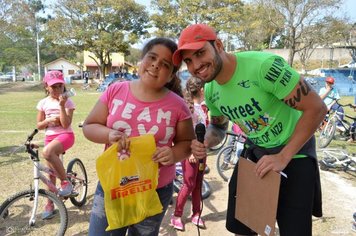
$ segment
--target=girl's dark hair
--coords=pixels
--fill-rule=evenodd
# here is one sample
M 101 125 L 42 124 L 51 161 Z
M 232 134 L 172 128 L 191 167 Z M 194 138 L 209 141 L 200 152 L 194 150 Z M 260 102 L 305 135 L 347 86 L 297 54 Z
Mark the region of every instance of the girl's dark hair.
M 202 88 L 204 88 L 204 81 L 201 80 L 195 77 L 191 76 L 192 77 L 189 77 L 186 83 L 186 92 L 189 97 L 194 98 L 198 96 Z
M 168 48 L 172 53 L 173 54 L 177 49 L 177 44 L 172 40 L 168 38 L 160 37 L 151 40 L 144 46 L 142 50 L 141 59 L 156 45 L 162 45 Z M 174 92 L 183 98 L 183 94 L 181 85 L 181 81 L 177 75 L 176 74 L 180 66 L 174 66 L 173 64 L 173 71 L 172 80 L 164 86 Z
M 186 87 L 184 91 L 184 98 L 192 114 L 194 113 L 194 103 L 193 98 L 200 96 L 200 92 L 202 88 L 203 88 L 205 83 L 201 80 L 195 77 L 191 76 L 192 77 L 189 77 L 186 83 Z
M 194 112 L 194 102 L 192 98 L 187 92 L 187 90 L 184 90 L 184 99 L 186 103 L 187 104 L 189 109 L 192 115 Z

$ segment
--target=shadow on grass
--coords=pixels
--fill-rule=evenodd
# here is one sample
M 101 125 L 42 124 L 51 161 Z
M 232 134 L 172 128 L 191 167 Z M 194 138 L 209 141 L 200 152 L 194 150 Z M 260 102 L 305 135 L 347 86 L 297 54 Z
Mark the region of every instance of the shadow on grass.
M 17 81 L 19 82 L 15 82 L 1 83 L 0 86 L 0 94 L 4 94 L 10 92 L 27 92 L 40 91 L 44 91 L 42 83 L 38 82 L 21 82 Z
M 91 209 L 92 209 L 92 205 L 94 196 L 94 194 L 88 194 L 87 196 L 87 200 L 86 204 L 81 207 L 80 208 L 73 205 L 67 206 L 68 215 L 69 215 L 68 229 L 72 234 L 74 236 L 84 235 L 88 235 L 89 222 Z
M 13 145 L 15 146 L 10 146 L 0 147 L 0 167 L 1 167 L 17 163 L 21 162 L 27 159 L 28 159 L 29 155 L 26 151 L 24 145 L 17 146 Z M 40 150 L 43 145 L 41 146 L 40 144 Z

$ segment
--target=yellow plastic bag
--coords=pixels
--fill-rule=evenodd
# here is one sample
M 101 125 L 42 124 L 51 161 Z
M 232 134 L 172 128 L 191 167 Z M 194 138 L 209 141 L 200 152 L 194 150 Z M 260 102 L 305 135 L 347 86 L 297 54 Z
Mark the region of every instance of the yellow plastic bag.
M 163 208 L 160 202 L 156 189 L 158 182 L 158 164 L 152 161 L 152 155 L 156 148 L 155 141 L 153 135 L 144 135 L 130 138 L 130 153 L 129 158 L 122 160 L 118 157 L 117 148 L 117 144 L 114 144 L 110 147 L 97 159 L 96 168 L 99 179 L 104 191 L 105 210 L 109 226 L 107 227 L 106 231 L 120 228 L 137 223 L 148 217 L 161 213 Z

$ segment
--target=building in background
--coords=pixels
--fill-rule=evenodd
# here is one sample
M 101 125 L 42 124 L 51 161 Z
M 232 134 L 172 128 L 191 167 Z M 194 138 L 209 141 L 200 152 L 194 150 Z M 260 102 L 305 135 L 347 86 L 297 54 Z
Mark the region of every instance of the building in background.
M 67 78 L 71 75 L 76 74 L 80 74 L 81 72 L 81 67 L 63 58 L 59 58 L 55 60 L 48 63 L 44 65 L 44 73 L 46 73 L 49 71 L 57 70 L 62 72 L 64 77 Z

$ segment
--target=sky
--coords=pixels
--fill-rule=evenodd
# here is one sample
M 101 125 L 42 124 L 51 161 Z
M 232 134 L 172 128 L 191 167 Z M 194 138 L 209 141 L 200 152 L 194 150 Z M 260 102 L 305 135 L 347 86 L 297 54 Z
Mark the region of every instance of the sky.
M 343 11 L 345 13 L 350 17 L 352 21 L 356 21 L 356 0 L 344 0 L 344 4 L 342 8 L 341 6 L 340 13 L 341 15 Z M 147 6 L 149 6 L 151 0 L 134 0 L 138 3 Z
M 350 18 L 351 22 L 356 22 L 356 0 L 344 0 L 344 4 L 343 5 L 339 10 L 337 14 L 341 16 L 346 15 Z M 138 3 L 146 6 L 149 7 L 150 3 L 151 0 L 134 0 Z M 132 46 L 135 48 L 141 49 L 142 48 L 142 44 L 146 43 L 145 42 L 141 42 Z
M 345 4 L 343 5 L 342 9 L 350 18 L 353 22 L 356 22 L 356 0 L 345 0 Z
M 344 0 L 344 4 L 343 5 L 339 10 L 337 14 L 341 16 L 345 14 L 349 17 L 350 17 L 351 22 L 356 22 L 356 0 Z M 151 0 L 135 0 L 136 2 L 145 6 L 149 7 Z M 144 42 L 140 42 L 139 44 L 133 45 L 133 47 L 141 49 Z M 56 0 L 44 0 L 48 5 L 48 3 L 52 3 Z M 249 0 L 244 0 L 247 1 Z

